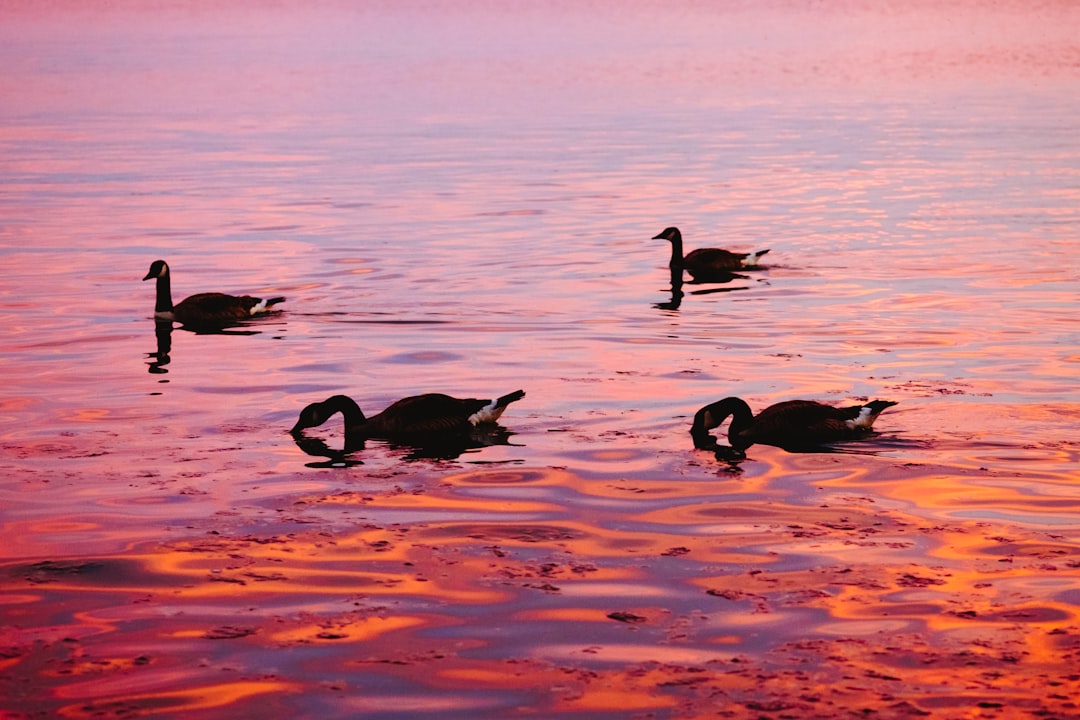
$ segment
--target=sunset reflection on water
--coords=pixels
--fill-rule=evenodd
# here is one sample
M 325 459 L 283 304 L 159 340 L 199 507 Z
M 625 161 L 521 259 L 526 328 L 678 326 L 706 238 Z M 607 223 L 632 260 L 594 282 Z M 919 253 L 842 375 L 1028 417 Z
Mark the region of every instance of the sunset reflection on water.
M 1080 520 L 1076 293 L 1078 274 L 1077 8 L 1068 2 L 824 7 L 804 4 L 545 2 L 505 10 L 478 3 L 245 3 L 222 7 L 167 1 L 0 7 L 0 176 L 0 449 L 0 715 L 7 717 L 363 718 L 1080 717 Z M 795 454 L 757 444 L 737 463 L 692 448 L 688 427 L 698 407 L 732 394 L 759 410 L 784 399 L 895 400 L 868 438 L 823 452 Z M 305 404 L 344 392 L 370 414 L 421 391 L 489 398 L 524 387 L 492 441 L 422 449 L 374 440 L 346 449 L 341 416 L 297 439 L 287 432 Z M 281 314 L 220 332 L 198 333 L 153 323 L 153 288 L 139 279 L 155 258 L 171 262 L 175 300 L 203 290 L 287 297 Z M 718 283 L 672 282 L 667 242 L 650 239 L 671 224 L 681 227 L 688 248 L 771 249 L 765 267 Z
M 951 696 L 954 702 L 1024 702 L 1028 689 L 1070 684 L 1077 595 L 1075 543 L 1013 526 L 1011 538 L 989 535 L 1002 529 L 990 523 L 933 523 L 857 498 L 830 497 L 818 507 L 707 497 L 687 482 L 679 494 L 689 509 L 620 513 L 599 510 L 590 525 L 569 519 L 571 504 L 509 503 L 496 499 L 523 481 L 566 493 L 565 475 L 478 470 L 449 475 L 440 489 L 375 497 L 340 491 L 294 499 L 307 519 L 287 534 L 218 534 L 148 546 L 108 559 L 38 563 L 13 568 L 24 588 L 21 607 L 58 609 L 35 650 L 26 649 L 23 662 L 47 650 L 65 670 L 40 674 L 35 681 L 69 702 L 61 714 L 82 717 L 108 710 L 94 701 L 106 693 L 113 703 L 147 712 L 160 703 L 183 712 L 250 705 L 258 694 L 314 693 L 313 703 L 340 707 L 334 696 L 352 695 L 347 707 L 409 707 L 420 711 L 430 704 L 453 713 L 475 711 L 504 693 L 553 712 L 612 712 L 665 708 L 680 714 L 779 695 L 790 711 L 831 714 L 851 697 L 887 713 L 901 681 L 909 701 L 932 710 Z M 379 518 L 430 506 L 447 519 L 376 526 L 355 518 L 352 531 L 326 532 L 315 518 L 316 507 L 365 511 Z M 290 655 L 288 679 L 264 668 L 269 652 Z M 613 486 L 593 497 L 618 503 L 628 491 Z M 85 609 L 65 622 L 63 609 L 77 596 Z M 774 681 L 762 696 L 752 677 L 763 672 Z M 148 634 L 171 648 L 167 657 L 147 646 Z M 103 684 L 69 680 L 89 674 L 114 678 Z M 223 684 L 213 678 L 238 671 L 247 676 Z M 836 686 L 841 676 L 857 678 L 858 688 Z M 466 503 L 457 488 L 482 489 Z M 330 666 L 322 648 L 345 661 Z M 83 648 L 92 645 L 95 657 L 79 660 Z M 1006 669 L 1016 685 L 1000 682 Z M 461 523 L 469 513 L 485 519 Z

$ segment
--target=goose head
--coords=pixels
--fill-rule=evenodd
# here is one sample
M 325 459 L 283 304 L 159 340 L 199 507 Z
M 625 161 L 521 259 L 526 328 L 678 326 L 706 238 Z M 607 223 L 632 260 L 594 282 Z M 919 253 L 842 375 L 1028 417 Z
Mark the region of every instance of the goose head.
M 168 277 L 169 272 L 169 268 L 167 264 L 164 260 L 156 260 L 151 265 L 146 275 L 144 276 L 143 281 L 156 278 Z
M 295 434 L 307 428 L 314 427 L 321 425 L 338 412 L 346 412 L 354 408 L 358 418 L 347 417 L 347 421 L 364 422 L 364 416 L 352 399 L 342 395 L 335 395 L 324 401 L 310 404 L 302 410 L 296 423 L 290 431 Z
M 672 226 L 667 228 L 657 235 L 652 238 L 655 239 L 662 239 L 670 241 L 681 240 L 681 233 L 677 227 Z
M 710 434 L 711 430 L 719 426 L 727 415 L 717 415 L 718 403 L 713 403 L 698 410 L 694 418 L 690 432 L 696 449 L 714 449 L 718 446 L 716 439 Z

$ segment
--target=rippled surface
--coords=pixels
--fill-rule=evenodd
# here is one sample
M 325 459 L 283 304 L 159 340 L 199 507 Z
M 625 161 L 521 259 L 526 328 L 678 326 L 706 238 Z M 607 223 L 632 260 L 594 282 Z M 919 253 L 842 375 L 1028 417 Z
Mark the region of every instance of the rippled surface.
M 848 717 L 1080 717 L 1080 517 L 1077 283 L 1080 157 L 1075 6 L 1069 3 L 826 7 L 546 2 L 508 10 L 480 4 L 172 4 L 2 5 L 0 105 L 0 469 L 0 692 L 6 717 Z M 526 389 L 502 419 L 510 438 L 447 457 L 376 441 L 343 456 L 340 421 L 311 432 L 303 448 L 286 433 L 305 404 L 344 391 L 370 413 L 419 391 L 485 397 Z M 758 409 L 787 398 L 896 400 L 871 437 L 835 453 L 795 454 L 757 445 L 737 467 L 692 449 L 687 430 L 697 407 L 734 393 Z M 158 256 L 172 263 L 176 299 L 205 289 L 289 297 L 282 314 L 226 334 L 154 333 L 152 286 L 138 281 Z M 722 284 L 670 285 L 667 243 L 649 238 L 676 223 L 688 247 L 771 248 L 767 268 Z

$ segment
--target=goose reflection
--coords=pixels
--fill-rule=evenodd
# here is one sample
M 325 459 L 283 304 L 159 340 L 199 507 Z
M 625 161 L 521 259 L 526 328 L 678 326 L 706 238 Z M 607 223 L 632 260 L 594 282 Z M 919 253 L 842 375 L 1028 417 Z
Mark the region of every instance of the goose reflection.
M 653 307 L 664 310 L 679 310 L 686 293 L 683 289 L 684 283 L 682 268 L 670 268 L 670 279 L 671 283 L 670 288 L 671 297 L 669 301 L 654 303 Z M 693 279 L 690 284 L 697 285 L 723 285 L 738 280 L 751 280 L 749 276 L 737 273 L 724 271 L 704 276 L 708 279 Z M 691 291 L 689 295 L 704 295 L 716 293 L 730 292 L 750 289 L 745 284 L 731 287 L 712 287 Z
M 678 310 L 684 297 L 683 286 L 683 274 L 681 268 L 670 268 L 670 288 L 671 298 L 668 302 L 653 303 L 655 308 L 666 310 Z
M 364 464 L 362 460 L 351 457 L 351 454 L 364 449 L 364 442 L 362 438 L 356 443 L 350 442 L 350 438 L 346 436 L 344 447 L 340 450 L 332 449 L 323 439 L 316 437 L 309 437 L 299 430 L 291 433 L 295 443 L 307 455 L 318 458 L 326 458 L 326 460 L 305 463 L 305 467 L 318 468 L 351 467 Z
M 724 273 L 710 276 L 708 280 L 695 280 L 691 283 L 696 285 L 700 284 L 721 285 L 730 283 L 736 280 L 751 280 L 749 276 L 737 273 Z M 695 290 L 690 293 L 692 295 L 703 295 L 715 293 L 729 292 L 750 289 L 746 284 L 732 287 L 710 287 L 705 289 Z
M 840 441 L 830 444 L 776 446 L 787 452 L 793 454 L 825 454 L 875 456 L 891 451 L 923 451 L 931 449 L 936 446 L 929 439 L 907 438 L 892 433 L 886 434 L 871 432 L 867 437 L 854 441 Z M 740 463 L 748 458 L 745 451 L 717 444 L 712 449 L 717 460 L 726 463 L 728 472 L 741 472 Z
M 166 374 L 170 371 L 166 366 L 171 363 L 172 341 L 172 335 L 174 328 L 174 321 L 159 319 L 154 322 L 155 330 L 156 348 L 154 352 L 145 353 L 144 357 L 147 358 L 148 372 L 152 374 Z M 263 331 L 257 330 L 243 329 L 239 327 L 229 328 L 198 328 L 184 325 L 180 329 L 199 335 L 226 335 L 245 336 L 259 334 Z
M 510 442 L 510 437 L 515 434 L 498 424 L 487 424 L 466 432 L 437 436 L 390 439 L 385 442 L 393 451 L 402 451 L 401 459 L 405 461 L 438 460 L 453 460 L 468 452 L 495 445 L 520 446 Z M 326 459 L 322 461 L 305 463 L 308 468 L 350 467 L 364 464 L 362 460 L 353 456 L 365 449 L 368 438 L 362 434 L 346 432 L 342 449 L 333 449 L 321 438 L 309 436 L 302 430 L 289 431 L 298 447 L 307 455 Z
M 160 321 L 155 321 L 156 351 L 145 355 L 149 359 L 147 371 L 151 374 L 166 374 L 170 371 L 166 367 L 171 361 L 170 355 L 171 349 L 171 336 L 173 327 L 171 321 Z

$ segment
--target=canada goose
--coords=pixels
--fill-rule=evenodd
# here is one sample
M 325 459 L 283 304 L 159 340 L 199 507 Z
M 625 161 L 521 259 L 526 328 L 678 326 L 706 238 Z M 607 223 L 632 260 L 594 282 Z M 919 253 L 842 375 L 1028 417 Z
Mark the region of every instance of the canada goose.
M 664 239 L 670 241 L 672 246 L 672 253 L 669 265 L 672 269 L 679 268 L 684 269 L 696 280 L 708 280 L 714 277 L 731 279 L 731 271 L 756 267 L 761 256 L 769 252 L 768 249 L 752 253 L 738 253 L 716 248 L 699 248 L 684 256 L 681 232 L 677 227 L 668 227 L 652 239 Z
M 696 414 L 690 431 L 696 448 L 718 450 L 717 442 L 708 431 L 720 426 L 730 414 L 732 418 L 728 431 L 728 442 L 737 453 L 756 443 L 766 444 L 788 449 L 808 448 L 825 443 L 857 438 L 869 432 L 878 415 L 887 408 L 897 404 L 892 401 L 876 400 L 860 405 L 840 408 L 814 401 L 796 400 L 781 402 L 768 407 L 755 416 L 746 402 L 737 397 L 729 397 L 700 409 Z
M 301 411 L 298 421 L 290 431 L 295 434 L 304 429 L 321 425 L 339 411 L 344 415 L 346 437 L 354 442 L 367 437 L 388 438 L 405 438 L 428 437 L 465 432 L 482 423 L 495 423 L 509 404 L 524 397 L 524 391 L 518 390 L 494 400 L 482 399 L 460 399 L 437 393 L 408 397 L 397 401 L 371 418 L 366 418 L 356 402 L 344 395 L 335 395 L 323 401 L 310 404 Z
M 156 279 L 156 288 L 155 319 L 175 321 L 187 326 L 225 326 L 267 311 L 274 305 L 284 301 L 285 297 L 276 297 L 265 300 L 249 296 L 236 296 L 220 293 L 201 293 L 190 296 L 174 306 L 172 302 L 170 272 L 168 264 L 163 260 L 155 260 L 143 280 Z

